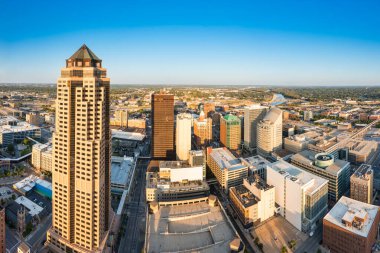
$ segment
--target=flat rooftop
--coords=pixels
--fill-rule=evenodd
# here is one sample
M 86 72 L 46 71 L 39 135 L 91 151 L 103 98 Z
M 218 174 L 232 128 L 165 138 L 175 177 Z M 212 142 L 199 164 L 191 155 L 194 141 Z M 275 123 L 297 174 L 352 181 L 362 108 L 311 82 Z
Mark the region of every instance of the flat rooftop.
M 257 189 L 266 191 L 274 187 L 274 186 L 267 184 L 260 176 L 256 175 L 250 175 L 252 176 L 248 176 L 245 180 L 251 185 L 255 185 Z
M 143 141 L 147 135 L 136 132 L 128 132 L 120 130 L 114 129 L 112 129 L 112 138 L 127 140 Z
M 229 170 L 241 169 L 247 166 L 243 165 L 243 164 L 241 159 L 235 157 L 228 149 L 224 148 L 214 148 L 209 154 L 218 165 L 221 169 L 225 168 Z
M 303 186 L 307 186 L 307 190 L 310 194 L 311 193 L 320 188 L 323 184 L 328 184 L 328 180 L 303 170 L 293 165 L 282 160 L 279 160 L 279 161 L 272 163 L 273 164 L 267 168 L 271 169 L 277 172 L 283 176 L 284 178 L 288 178 L 292 181 L 298 184 L 302 187 Z
M 40 127 L 32 125 L 24 121 L 15 120 L 14 117 L 7 117 L 3 118 L 0 118 L 0 133 L 14 133 L 28 131 L 38 130 L 41 128 Z M 11 121 L 13 122 L 17 122 L 17 124 L 15 125 L 10 125 L 7 123 Z
M 239 185 L 235 187 L 231 187 L 230 190 L 238 199 L 241 204 L 245 207 L 249 207 L 258 203 L 259 199 L 243 185 Z
M 169 168 L 173 169 L 180 168 L 190 168 L 195 166 L 191 166 L 187 161 L 160 161 L 159 164 L 159 168 Z M 197 167 L 196 165 L 195 167 Z
M 357 170 L 356 170 L 352 176 L 354 178 L 358 178 L 362 180 L 370 180 L 370 177 L 373 173 L 372 166 L 367 164 L 361 164 Z
M 376 216 L 380 208 L 377 206 L 365 203 L 343 196 L 341 198 L 324 218 L 324 220 L 330 222 L 339 227 L 343 229 L 351 232 L 363 237 L 367 237 L 371 228 L 374 222 Z M 343 221 L 350 223 L 354 221 L 355 219 L 364 220 L 359 226 L 349 226 L 342 222 Z M 374 224 L 376 226 L 378 224 Z
M 206 203 L 197 203 L 180 206 L 171 206 L 161 207 L 157 213 L 149 215 L 147 233 L 146 249 L 148 253 L 165 252 L 181 252 L 230 253 L 230 248 L 229 243 L 237 237 L 234 230 L 225 216 L 219 206 L 211 207 Z
M 131 180 L 131 176 L 133 164 L 134 159 L 131 157 L 118 157 L 112 156 L 111 161 L 111 185 L 116 185 L 120 187 L 126 187 L 129 183 L 130 178 Z
M 322 170 L 325 171 L 330 174 L 336 176 L 343 169 L 349 164 L 349 162 L 342 160 L 338 159 L 334 159 L 334 163 L 329 166 L 325 168 L 322 168 L 314 165 L 315 157 L 318 153 L 310 150 L 304 150 L 296 154 L 291 157 L 291 161 L 296 161 L 300 163 L 302 163 L 309 166 L 311 165 L 316 169 Z
M 263 157 L 259 155 L 255 155 L 257 156 L 247 157 L 249 158 L 244 158 L 249 164 L 255 167 L 259 167 L 264 166 L 271 163 L 272 162 L 270 162 L 266 159 Z
M 23 196 L 20 196 L 14 201 L 28 209 L 28 213 L 32 216 L 38 215 L 43 209 L 43 208 L 36 204 L 34 202 Z

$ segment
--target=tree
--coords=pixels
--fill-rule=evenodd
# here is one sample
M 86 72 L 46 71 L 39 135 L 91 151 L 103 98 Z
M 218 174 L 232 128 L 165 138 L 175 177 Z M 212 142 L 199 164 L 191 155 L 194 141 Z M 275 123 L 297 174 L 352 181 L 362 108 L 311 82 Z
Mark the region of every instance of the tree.
M 290 249 L 292 249 L 293 250 L 296 246 L 296 241 L 294 240 L 292 240 L 288 242 L 289 244 Z
M 281 250 L 281 253 L 287 253 L 288 251 L 286 246 L 284 245 Z
M 23 143 L 23 144 L 28 146 L 30 144 L 30 140 L 28 138 L 24 138 Z

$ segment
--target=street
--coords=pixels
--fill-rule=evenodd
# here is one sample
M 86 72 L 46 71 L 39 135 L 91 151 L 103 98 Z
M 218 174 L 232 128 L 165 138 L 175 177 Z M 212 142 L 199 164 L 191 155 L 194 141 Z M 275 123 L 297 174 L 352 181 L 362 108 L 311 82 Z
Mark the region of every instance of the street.
M 295 252 L 298 253 L 302 253 L 306 252 L 315 253 L 317 252 L 320 244 L 321 239 L 322 241 L 322 236 L 323 228 L 321 223 L 315 231 L 313 236 L 308 238 L 308 239 L 301 244 L 302 245 L 297 246 Z
M 122 232 L 118 252 L 121 253 L 125 252 L 132 253 L 140 253 L 144 245 L 145 235 L 146 208 L 145 187 L 145 178 L 146 170 L 149 160 L 145 160 L 139 159 L 136 169 L 136 175 L 133 188 L 131 193 L 130 200 L 127 204 L 122 224 Z
M 248 252 L 260 252 L 256 245 L 254 245 L 253 241 L 248 232 L 244 229 L 239 220 L 235 219 L 234 218 L 226 207 L 227 207 L 228 203 L 228 198 L 218 185 L 214 185 L 210 185 L 210 187 L 211 193 L 216 195 L 219 200 L 222 204 L 221 208 L 224 208 L 229 217 L 228 217 L 245 245 L 247 253 Z

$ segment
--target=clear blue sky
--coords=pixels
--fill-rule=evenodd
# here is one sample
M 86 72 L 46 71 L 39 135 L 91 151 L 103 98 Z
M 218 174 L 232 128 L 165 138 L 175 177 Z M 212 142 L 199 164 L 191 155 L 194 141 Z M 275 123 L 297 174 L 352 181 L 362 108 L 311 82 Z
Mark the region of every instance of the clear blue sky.
M 213 0 L 166 0 L 146 1 L 142 0 L 102 1 L 0 0 L 0 82 L 34 82 L 55 83 L 67 58 L 85 43 L 102 59 L 113 84 L 213 84 L 284 85 L 380 85 L 380 1 L 354 0 L 267 0 L 263 1 Z

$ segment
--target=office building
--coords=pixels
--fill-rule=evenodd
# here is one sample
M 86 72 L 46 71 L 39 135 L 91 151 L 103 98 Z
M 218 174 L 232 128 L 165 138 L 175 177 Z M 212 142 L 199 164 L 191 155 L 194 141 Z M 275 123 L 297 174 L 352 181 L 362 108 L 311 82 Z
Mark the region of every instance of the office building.
M 163 160 L 169 160 L 175 158 L 174 144 L 174 96 L 170 94 L 166 94 L 154 93 L 151 98 L 151 103 L 152 111 L 151 115 L 152 131 L 151 155 L 154 159 Z
M 202 147 L 206 146 L 211 142 L 212 138 L 212 120 L 211 118 L 207 118 L 206 119 L 205 114 L 202 110 L 198 119 L 194 119 L 194 135 L 196 144 L 198 147 Z
M 238 217 L 244 226 L 248 227 L 254 224 L 257 224 L 273 216 L 275 212 L 275 189 L 273 186 L 267 185 L 258 175 L 254 175 L 244 179 L 243 185 L 234 186 L 230 188 L 229 195 L 233 208 L 237 214 Z
M 47 171 L 51 172 L 52 170 L 52 146 L 49 144 L 34 144 L 32 148 L 32 157 L 31 162 L 34 168 L 40 171 Z
M 309 110 L 305 110 L 307 111 L 304 111 L 304 121 L 311 121 L 313 118 L 313 111 Z
M 318 154 L 312 151 L 305 150 L 301 152 L 296 154 L 291 157 L 291 163 L 311 173 L 321 177 L 329 181 L 329 199 L 333 203 L 339 200 L 342 195 L 348 192 L 349 188 L 350 167 L 350 163 L 343 160 L 335 159 L 333 155 L 325 154 Z
M 114 117 L 110 119 L 110 124 L 111 126 L 126 127 L 128 126 L 128 111 L 125 109 L 119 109 L 114 112 Z
M 345 146 L 345 148 L 348 148 L 348 161 L 353 164 L 358 164 L 366 163 L 371 164 L 374 160 L 376 157 L 378 147 L 378 143 L 376 141 L 354 140 L 350 140 Z
M 257 156 L 247 157 L 249 158 L 244 158 L 248 165 L 249 171 L 249 175 L 253 175 L 255 174 L 259 175 L 262 179 L 266 180 L 266 168 L 272 163 L 259 155 L 255 155 Z
M 189 158 L 189 152 L 191 149 L 191 136 L 192 118 L 191 114 L 186 113 L 182 113 L 177 115 L 176 120 L 176 152 L 177 160 L 188 160 Z
M 28 123 L 24 121 L 20 121 L 12 116 L 6 116 L 4 117 L 0 117 L 0 145 L 3 147 L 7 147 L 8 145 L 18 143 L 22 141 L 27 137 L 36 138 L 41 138 L 41 128 L 37 126 Z
M 212 116 L 215 112 L 215 104 L 212 102 L 205 102 L 203 106 L 204 113 L 206 118 L 211 118 Z
M 282 111 L 277 108 L 271 108 L 262 120 L 258 123 L 257 128 L 257 153 L 262 156 L 266 157 L 270 156 L 273 151 L 277 150 L 282 148 Z
M 111 193 L 115 195 L 121 195 L 123 194 L 125 190 L 129 190 L 130 188 L 131 182 L 133 178 L 133 175 L 135 167 L 135 161 L 133 157 L 120 157 L 112 156 L 111 159 L 111 176 L 110 181 L 111 189 Z
M 52 180 L 53 193 L 52 202 L 52 225 L 47 234 L 47 243 L 51 252 L 79 252 L 83 253 L 100 252 L 104 249 L 109 229 L 111 217 L 110 196 L 110 173 L 111 153 L 110 146 L 111 140 L 109 123 L 110 115 L 110 79 L 106 77 L 107 70 L 102 67 L 102 61 L 84 44 L 79 50 L 66 60 L 66 67 L 61 70 L 61 76 L 58 80 L 57 87 L 56 112 L 57 119 L 53 139 L 53 151 Z
M 362 164 L 354 173 L 350 178 L 350 197 L 353 199 L 366 203 L 371 204 L 373 200 L 373 186 L 374 174 L 372 168 L 372 166 L 367 164 Z
M 379 207 L 377 206 L 365 203 L 343 196 L 323 219 L 323 246 L 332 253 L 340 253 L 344 252 L 357 253 L 368 253 L 372 252 L 372 247 L 376 241 L 380 217 L 379 211 Z
M 267 183 L 275 187 L 275 201 L 280 207 L 280 214 L 294 226 L 301 231 L 307 232 L 315 227 L 317 222 L 327 213 L 328 201 L 328 180 L 322 178 L 294 166 L 282 160 L 273 163 L 267 169 Z
M 203 166 L 203 173 L 204 181 L 206 178 L 206 158 L 204 150 L 191 150 L 189 153 L 189 164 L 192 166 Z
M 210 192 L 209 187 L 204 178 L 204 165 L 192 166 L 185 161 L 151 161 L 148 167 L 146 178 L 146 199 L 150 202 L 155 201 L 159 203 L 159 205 L 180 205 L 207 201 Z
M 39 126 L 43 123 L 44 119 L 39 115 L 41 114 L 35 113 L 29 113 L 27 114 L 26 115 L 26 122 L 27 122 L 32 125 Z
M 297 153 L 302 151 L 308 149 L 308 145 L 311 143 L 315 143 L 320 139 L 323 134 L 322 132 L 312 131 L 310 131 L 305 133 L 294 135 L 284 138 L 284 149 L 294 153 Z
M 261 106 L 260 104 L 256 104 L 249 107 L 245 108 L 244 113 L 244 144 L 245 148 L 249 149 L 256 148 L 257 144 L 257 126 L 260 121 L 264 118 L 268 110 L 268 107 Z
M 237 116 L 230 114 L 228 114 L 220 119 L 220 140 L 223 145 L 228 148 L 232 150 L 237 150 L 240 148 L 241 140 L 241 120 Z
M 5 219 L 5 209 L 4 207 L 0 207 L 1 211 L 0 209 L 0 252 L 5 253 L 6 251 L 6 236 Z
M 240 158 L 236 158 L 227 148 L 215 148 L 207 147 L 207 165 L 216 178 L 218 182 L 224 191 L 227 193 L 230 187 L 239 185 L 243 183 L 243 178 L 246 178 L 248 175 L 248 167 L 244 159 Z

